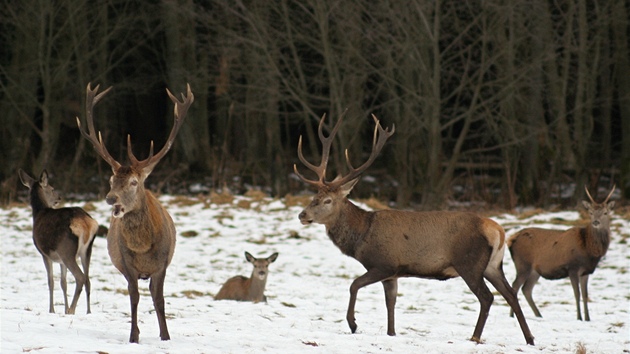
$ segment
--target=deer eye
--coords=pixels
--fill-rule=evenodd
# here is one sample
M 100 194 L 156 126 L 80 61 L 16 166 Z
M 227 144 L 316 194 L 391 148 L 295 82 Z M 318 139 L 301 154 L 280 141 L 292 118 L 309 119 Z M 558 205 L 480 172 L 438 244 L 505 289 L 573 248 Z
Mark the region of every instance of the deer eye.
M 130 185 L 135 187 L 136 186 L 138 185 L 138 181 L 136 180 L 131 180 Z
M 325 199 L 324 202 L 324 204 L 330 204 L 332 203 L 332 199 Z

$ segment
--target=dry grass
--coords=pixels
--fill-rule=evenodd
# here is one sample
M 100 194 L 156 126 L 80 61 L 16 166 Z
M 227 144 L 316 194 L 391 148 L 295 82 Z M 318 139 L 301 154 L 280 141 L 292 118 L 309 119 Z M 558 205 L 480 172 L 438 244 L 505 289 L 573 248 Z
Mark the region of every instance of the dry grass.
M 585 345 L 581 342 L 578 342 L 576 345 L 575 353 L 578 354 L 585 354 L 588 352 Z
M 226 191 L 224 191 L 220 194 L 216 193 L 217 192 L 212 192 L 210 195 L 210 199 L 211 203 L 218 204 L 218 205 L 227 204 L 231 204 L 235 198 L 234 195 Z
M 305 207 L 312 201 L 313 195 L 303 195 L 295 196 L 288 194 L 284 197 L 286 207 L 300 206 Z
M 268 197 L 269 197 L 265 192 L 258 190 L 248 190 L 245 194 L 246 197 L 248 197 L 254 201 L 256 201 L 258 202 L 263 200 Z
M 385 203 L 373 197 L 368 198 L 370 199 L 358 200 L 361 202 L 365 204 L 373 210 L 383 210 L 390 209 L 388 205 Z

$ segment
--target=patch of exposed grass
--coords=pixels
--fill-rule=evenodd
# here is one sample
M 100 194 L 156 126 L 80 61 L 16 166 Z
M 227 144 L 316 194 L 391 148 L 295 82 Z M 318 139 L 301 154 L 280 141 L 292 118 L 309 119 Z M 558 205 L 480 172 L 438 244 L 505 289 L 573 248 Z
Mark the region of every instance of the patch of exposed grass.
M 234 199 L 234 195 L 226 191 L 224 191 L 220 194 L 213 192 L 211 193 L 210 198 L 211 203 L 220 205 L 227 204 L 232 204 Z
M 390 209 L 388 205 L 387 205 L 381 201 L 373 197 L 368 198 L 370 199 L 364 199 L 358 200 L 361 202 L 365 204 L 369 207 L 374 210 L 383 210 Z
M 265 244 L 267 243 L 267 239 L 264 235 L 257 239 L 253 238 L 249 238 L 246 242 L 260 245 Z
M 264 201 L 268 196 L 265 192 L 258 190 L 248 190 L 245 194 L 245 196 L 250 198 L 254 201 L 259 202 Z
M 193 230 L 187 230 L 189 231 L 184 231 L 179 234 L 183 237 L 190 238 L 198 236 L 200 234 L 197 231 Z
M 577 342 L 579 343 L 576 343 L 576 347 L 575 352 L 577 354 L 586 354 L 587 352 L 586 346 L 581 342 Z
M 521 220 L 529 218 L 533 216 L 534 216 L 542 214 L 547 213 L 547 211 L 538 208 L 536 209 L 525 211 L 519 215 L 518 214 L 518 219 Z
M 87 213 L 92 212 L 97 210 L 93 203 L 91 202 L 86 202 L 82 207 Z
M 183 290 L 185 291 L 181 291 L 181 294 L 187 298 L 190 299 L 192 299 L 200 297 L 209 296 L 211 297 L 212 295 L 208 293 L 204 293 L 196 290 Z
M 180 196 L 175 196 L 171 201 L 170 199 L 170 204 L 181 206 L 181 207 L 190 206 L 196 205 L 203 201 L 204 197 L 203 199 L 199 197 L 190 197 L 182 195 L 178 195 Z
M 311 201 L 313 197 L 313 195 L 305 195 L 295 196 L 288 194 L 284 197 L 284 202 L 286 207 L 300 206 L 304 207 L 308 205 Z
M 246 210 L 250 209 L 253 202 L 250 200 L 246 199 L 242 199 L 237 202 L 237 207 L 242 209 L 246 209 Z

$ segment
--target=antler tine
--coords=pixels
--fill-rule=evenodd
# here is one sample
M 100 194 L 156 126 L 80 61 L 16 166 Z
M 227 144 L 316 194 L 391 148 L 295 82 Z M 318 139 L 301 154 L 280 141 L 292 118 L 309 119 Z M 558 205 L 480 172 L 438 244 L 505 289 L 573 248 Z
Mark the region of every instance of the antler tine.
M 612 195 L 616 187 L 616 184 L 615 184 L 610 192 L 604 201 L 603 204 L 606 204 L 607 203 L 609 199 Z
M 191 90 L 190 84 L 187 84 L 187 91 L 186 96 L 181 92 L 182 99 L 180 102 L 167 88 L 166 91 L 169 97 L 175 105 L 174 108 L 174 123 L 168 138 L 166 142 L 160 151 L 154 155 L 153 150 L 154 144 L 152 140 L 149 155 L 146 160 L 138 161 L 133 154 L 131 148 L 131 140 L 128 135 L 128 155 L 133 165 L 137 165 L 141 169 L 148 169 L 150 172 L 155 166 L 166 154 L 170 149 L 191 105 L 194 101 L 194 96 Z
M 92 143 L 97 153 L 115 170 L 121 166 L 109 153 L 104 145 L 100 131 L 97 134 L 94 127 L 93 116 L 93 108 L 112 88 L 111 86 L 99 94 L 97 95 L 100 85 L 97 85 L 93 90 L 91 87 L 91 83 L 88 83 L 86 90 L 86 117 L 88 129 L 88 132 L 82 129 L 79 117 L 76 117 L 78 127 L 84 137 Z
M 318 127 L 318 135 L 322 145 L 322 158 L 319 166 L 316 166 L 307 161 L 304 157 L 302 151 L 302 136 L 300 136 L 298 144 L 298 158 L 306 167 L 316 173 L 318 177 L 318 180 L 309 180 L 299 173 L 295 164 L 294 165 L 294 171 L 301 180 L 317 187 L 321 187 L 326 185 L 325 177 L 326 175 L 326 170 L 329 158 L 331 145 L 343 119 L 347 110 L 342 113 L 342 114 L 327 138 L 323 132 L 323 128 L 326 114 L 323 114 Z
M 591 203 L 596 203 L 588 190 L 587 186 L 585 184 L 584 188 L 589 199 L 590 199 Z
M 357 168 L 353 167 L 350 161 L 347 148 L 345 151 L 346 163 L 350 170 L 349 174 L 335 181 L 335 185 L 342 185 L 356 178 L 368 168 L 374 161 L 382 149 L 385 143 L 395 132 L 395 125 L 392 125 L 391 131 L 389 128 L 385 129 L 380 125 L 380 121 L 373 113 L 372 116 L 375 122 L 372 151 L 367 161 Z
M 299 178 L 303 181 L 312 185 L 319 187 L 323 185 L 323 176 L 325 175 L 325 171 L 321 171 L 321 168 L 312 164 L 305 159 L 302 152 L 302 137 L 300 135 L 298 145 L 298 157 L 301 162 L 308 168 L 313 171 L 318 175 L 319 180 L 312 180 L 306 179 L 303 175 L 298 172 L 296 163 L 294 166 L 294 171 Z

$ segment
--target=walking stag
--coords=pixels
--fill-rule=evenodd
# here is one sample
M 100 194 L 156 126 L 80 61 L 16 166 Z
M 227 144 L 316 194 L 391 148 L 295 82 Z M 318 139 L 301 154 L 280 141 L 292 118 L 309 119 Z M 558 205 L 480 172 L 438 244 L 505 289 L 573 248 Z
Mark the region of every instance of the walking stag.
M 311 202 L 298 216 L 302 224 L 320 223 L 325 225 L 327 234 L 334 244 L 346 255 L 356 259 L 366 268 L 367 272 L 354 280 L 350 287 L 350 298 L 346 318 L 352 332 L 357 330 L 354 312 L 358 289 L 377 282 L 383 283 L 388 318 L 387 335 L 395 335 L 394 314 L 397 292 L 397 279 L 401 277 L 414 277 L 443 280 L 461 276 L 480 303 L 481 309 L 471 340 L 480 342 L 482 333 L 494 296 L 485 283 L 484 278 L 491 282 L 515 312 L 527 344 L 534 345 L 534 338 L 527 325 L 515 293 L 507 281 L 502 269 L 502 263 L 505 247 L 505 234 L 503 228 L 493 220 L 465 212 L 436 211 L 424 212 L 385 210 L 373 212 L 363 210 L 348 200 L 347 196 L 358 181 L 360 176 L 373 162 L 394 130 L 383 129 L 376 117 L 372 151 L 367 161 L 357 168 L 353 168 L 346 149 L 346 161 L 350 169 L 349 173 L 332 181 L 326 181 L 326 171 L 330 148 L 341 121 L 339 120 L 328 137 L 323 134 L 324 116 L 320 121 L 318 132 L 322 145 L 322 158 L 319 167 L 309 163 L 302 154 L 302 140 L 300 136 L 298 147 L 298 156 L 301 162 L 318 175 L 316 180 L 310 180 L 301 175 L 294 164 L 294 171 L 301 180 L 316 187 L 318 192 Z

